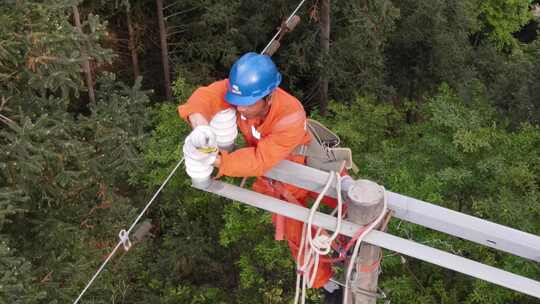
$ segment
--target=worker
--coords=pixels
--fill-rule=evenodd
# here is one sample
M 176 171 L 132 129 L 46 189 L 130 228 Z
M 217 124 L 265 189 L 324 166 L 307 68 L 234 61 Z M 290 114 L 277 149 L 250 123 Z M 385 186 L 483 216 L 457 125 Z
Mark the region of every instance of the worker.
M 238 128 L 245 138 L 248 147 L 238 149 L 233 152 L 221 151 L 216 155 L 209 156 L 214 166 L 219 168 L 217 176 L 248 177 L 253 176 L 257 177 L 252 187 L 254 191 L 305 206 L 309 191 L 268 179 L 262 176 L 274 166 L 284 159 L 304 164 L 305 156 L 298 152 L 311 140 L 306 128 L 306 114 L 302 105 L 297 99 L 279 87 L 282 77 L 277 68 L 269 56 L 252 53 L 242 55 L 232 66 L 228 79 L 217 81 L 205 87 L 198 88 L 184 104 L 178 107 L 179 116 L 190 123 L 193 129 L 191 137 L 200 138 L 201 144 L 208 141 L 206 130 L 200 126 L 206 126 L 217 113 L 232 107 L 236 110 Z M 294 259 L 296 259 L 300 245 L 303 223 L 295 220 L 273 215 L 274 224 L 283 228 L 283 235 L 276 235 L 277 240 L 283 237 L 287 241 Z M 317 276 L 312 287 L 319 288 L 328 283 L 332 275 L 331 264 L 321 262 L 318 268 Z

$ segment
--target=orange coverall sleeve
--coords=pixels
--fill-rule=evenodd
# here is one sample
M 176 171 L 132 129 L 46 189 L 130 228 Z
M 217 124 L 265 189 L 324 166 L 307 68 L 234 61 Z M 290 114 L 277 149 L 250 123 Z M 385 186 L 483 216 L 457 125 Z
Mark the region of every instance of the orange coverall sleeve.
M 223 151 L 221 157 L 221 164 L 219 170 L 219 176 L 223 175 L 236 177 L 255 176 L 261 176 L 270 169 L 282 160 L 286 159 L 297 146 L 303 143 L 305 135 L 305 119 L 292 123 L 286 127 L 272 132 L 261 139 L 256 147 L 248 147 L 239 149 L 231 153 Z
M 199 88 L 194 91 L 185 104 L 178 106 L 178 112 L 181 118 L 189 122 L 188 120 L 188 116 L 194 113 L 201 113 L 207 120 L 209 122 L 215 114 L 230 107 L 224 99 L 225 94 L 227 90 L 227 84 L 228 80 L 222 80 L 213 83 L 208 86 Z

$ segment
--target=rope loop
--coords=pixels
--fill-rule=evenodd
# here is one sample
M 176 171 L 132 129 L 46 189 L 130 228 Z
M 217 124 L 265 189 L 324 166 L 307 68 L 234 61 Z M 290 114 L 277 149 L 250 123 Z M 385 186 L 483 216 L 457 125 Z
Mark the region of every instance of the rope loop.
M 341 228 L 343 213 L 343 203 L 341 195 L 341 176 L 336 172 L 330 172 L 327 182 L 315 201 L 312 206 L 306 223 L 303 225 L 301 241 L 297 256 L 297 272 L 296 289 L 294 303 L 298 303 L 305 304 L 306 300 L 306 288 L 311 288 L 315 281 L 320 261 L 325 258 L 321 257 L 327 255 L 332 249 L 332 244 L 339 235 Z M 316 228 L 313 224 L 315 215 L 322 200 L 328 191 L 333 182 L 335 184 L 337 195 L 337 206 L 330 215 L 333 216 L 337 213 L 336 226 L 332 235 L 328 235 L 322 228 L 318 227 L 313 235 L 312 229 Z

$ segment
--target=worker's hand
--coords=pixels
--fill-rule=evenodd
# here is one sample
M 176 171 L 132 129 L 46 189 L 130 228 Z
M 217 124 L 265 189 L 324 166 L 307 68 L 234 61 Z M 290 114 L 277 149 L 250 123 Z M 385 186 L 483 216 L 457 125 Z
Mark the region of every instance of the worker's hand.
M 194 161 L 197 161 L 203 164 L 208 165 L 213 165 L 216 160 L 218 152 L 217 144 L 214 133 L 209 126 L 198 126 L 186 137 L 184 145 L 183 150 L 185 157 L 189 158 Z
M 190 134 L 191 141 L 196 148 L 205 150 L 210 149 L 217 149 L 217 143 L 215 135 L 210 126 L 199 126 L 194 128 Z
M 198 113 L 194 113 L 188 116 L 188 118 L 191 124 L 193 129 L 194 129 L 199 126 L 209 125 L 209 123 L 205 117 L 202 114 Z

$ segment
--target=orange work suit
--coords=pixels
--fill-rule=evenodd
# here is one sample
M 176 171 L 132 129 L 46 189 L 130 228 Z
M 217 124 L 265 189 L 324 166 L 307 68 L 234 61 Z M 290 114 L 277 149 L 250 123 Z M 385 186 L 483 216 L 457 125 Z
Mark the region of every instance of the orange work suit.
M 247 143 L 247 147 L 238 149 L 230 153 L 221 150 L 221 162 L 218 175 L 238 177 L 256 176 L 257 178 L 252 188 L 254 191 L 305 206 L 309 191 L 290 185 L 267 179 L 263 175 L 282 160 L 286 159 L 300 163 L 305 163 L 305 156 L 291 155 L 297 146 L 309 143 L 310 137 L 306 129 L 306 115 L 302 105 L 297 99 L 280 88 L 276 88 L 272 96 L 272 104 L 265 118 L 247 119 L 237 112 L 237 124 Z M 194 113 L 201 113 L 209 122 L 217 112 L 233 107 L 224 100 L 229 80 L 225 79 L 197 89 L 191 96 L 186 103 L 178 107 L 178 112 L 181 118 L 188 120 L 188 116 Z M 284 234 L 294 259 L 296 260 L 301 239 L 303 223 L 289 218 L 284 218 Z M 322 287 L 332 276 L 331 264 L 320 262 L 313 288 Z M 272 216 L 275 224 L 276 216 Z M 302 256 L 299 261 L 304 261 Z M 278 187 L 274 186 L 279 183 Z

